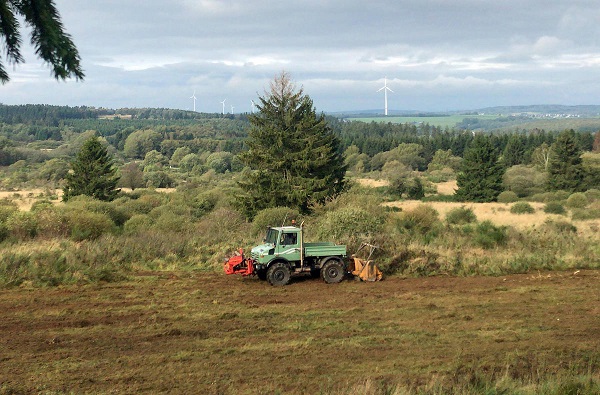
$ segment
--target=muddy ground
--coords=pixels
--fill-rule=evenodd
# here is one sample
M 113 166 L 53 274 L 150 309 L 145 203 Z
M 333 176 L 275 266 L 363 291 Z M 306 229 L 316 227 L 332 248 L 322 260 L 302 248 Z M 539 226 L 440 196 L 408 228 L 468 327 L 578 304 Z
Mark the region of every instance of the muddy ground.
M 433 380 L 459 381 L 477 374 L 528 381 L 544 380 L 552 376 L 600 372 L 600 271 L 571 271 L 491 277 L 388 278 L 378 284 L 347 281 L 332 286 L 304 277 L 278 289 L 256 279 L 209 273 L 144 273 L 121 283 L 49 288 L 17 288 L 0 291 L 0 393 L 204 393 L 340 393 L 366 380 L 410 387 L 426 385 Z

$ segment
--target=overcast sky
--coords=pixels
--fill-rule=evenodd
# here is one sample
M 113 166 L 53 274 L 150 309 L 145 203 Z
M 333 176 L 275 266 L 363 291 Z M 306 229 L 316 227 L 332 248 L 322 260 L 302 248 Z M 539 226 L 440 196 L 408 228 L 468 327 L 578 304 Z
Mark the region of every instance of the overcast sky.
M 224 98 L 226 112 L 250 112 L 250 100 L 262 95 L 275 75 L 285 69 L 313 100 L 318 112 L 349 110 L 383 109 L 383 92 L 377 92 L 387 78 L 390 110 L 463 110 L 502 105 L 551 104 L 600 104 L 600 5 L 597 0 L 410 0 L 159 0 L 55 0 L 65 27 L 79 49 L 86 77 L 84 81 L 57 82 L 28 45 L 22 49 L 27 63 L 8 67 L 12 81 L 0 87 L 0 104 L 34 103 L 117 108 L 130 107 L 193 108 L 192 95 L 195 91 L 197 112 L 221 112 Z M 29 30 L 23 32 L 23 42 L 29 42 Z

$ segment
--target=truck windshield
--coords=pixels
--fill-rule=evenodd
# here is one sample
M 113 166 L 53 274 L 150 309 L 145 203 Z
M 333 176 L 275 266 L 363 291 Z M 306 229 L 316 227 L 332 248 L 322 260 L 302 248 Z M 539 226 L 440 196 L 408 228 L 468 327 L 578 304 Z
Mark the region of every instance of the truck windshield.
M 265 243 L 272 244 L 276 244 L 277 239 L 278 235 L 279 232 L 277 230 L 273 229 L 268 229 L 265 240 Z

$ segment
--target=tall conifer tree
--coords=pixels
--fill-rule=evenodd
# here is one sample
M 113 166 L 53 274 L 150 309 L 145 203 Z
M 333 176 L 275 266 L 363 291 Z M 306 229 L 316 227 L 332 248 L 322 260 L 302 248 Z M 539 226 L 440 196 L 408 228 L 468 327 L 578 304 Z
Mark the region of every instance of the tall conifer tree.
M 303 212 L 308 212 L 312 202 L 320 202 L 340 192 L 344 185 L 345 167 L 338 140 L 323 115 L 317 115 L 310 97 L 304 94 L 302 89 L 297 90 L 287 73 L 283 72 L 270 83 L 270 91 L 260 98 L 258 106 L 259 112 L 250 116 L 251 129 L 247 141 L 248 150 L 239 157 L 250 169 L 243 176 L 239 183 L 244 192 L 238 199 L 248 218 L 265 208 L 281 206 L 296 208 Z
M 21 54 L 20 49 L 22 42 L 20 20 L 24 21 L 27 26 L 31 28 L 31 44 L 35 47 L 36 55 L 52 66 L 54 77 L 63 80 L 73 76 L 77 79 L 83 79 L 84 74 L 80 64 L 80 58 L 76 47 L 68 34 L 64 30 L 59 13 L 53 0 L 0 0 L 0 40 L 9 64 L 18 64 L 24 62 L 24 58 Z M 4 84 L 9 81 L 9 76 L 4 66 L 1 55 L 0 58 L 0 84 Z
M 71 170 L 66 178 L 66 184 L 63 190 L 63 200 L 66 201 L 75 196 L 84 195 L 90 196 L 103 201 L 110 201 L 114 199 L 119 191 L 116 188 L 119 178 L 116 174 L 116 170 L 113 166 L 113 161 L 107 150 L 96 136 L 89 139 L 85 142 L 75 158 L 71 163 Z
M 461 201 L 486 202 L 496 201 L 497 196 L 503 191 L 502 180 L 504 172 L 504 167 L 499 161 L 499 155 L 489 138 L 483 135 L 477 135 L 465 151 L 459 174 L 457 176 L 457 181 L 458 189 L 456 192 L 457 199 Z
M 526 138 L 517 134 L 513 134 L 508 140 L 505 148 L 503 153 L 503 157 L 504 165 L 507 167 L 523 164 L 525 159 L 525 144 Z
M 551 147 L 551 153 L 548 165 L 547 190 L 563 190 L 571 192 L 580 191 L 583 187 L 585 175 L 581 157 L 581 151 L 574 130 L 566 130 L 561 132 Z

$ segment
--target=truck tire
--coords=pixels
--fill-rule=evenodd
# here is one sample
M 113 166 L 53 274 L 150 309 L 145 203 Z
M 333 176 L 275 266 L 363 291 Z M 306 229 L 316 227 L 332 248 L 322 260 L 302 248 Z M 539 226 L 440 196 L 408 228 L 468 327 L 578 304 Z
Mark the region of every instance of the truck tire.
M 335 259 L 330 259 L 321 267 L 321 276 L 324 281 L 329 284 L 338 283 L 342 281 L 345 275 L 344 265 L 339 261 Z
M 267 278 L 270 284 L 274 286 L 283 286 L 288 284 L 290 280 L 291 273 L 289 267 L 285 264 L 280 262 L 274 264 L 268 269 L 267 274 Z

